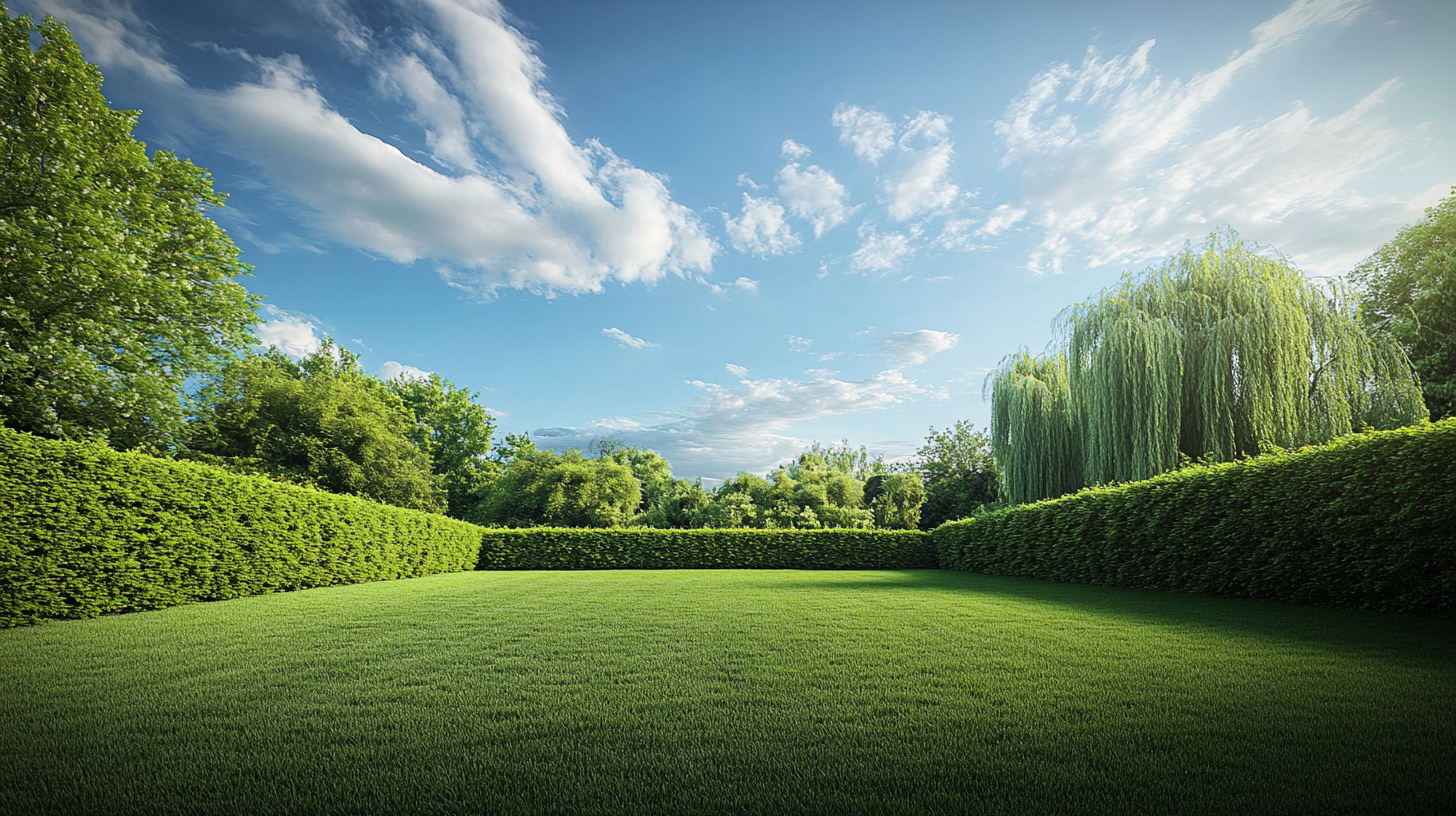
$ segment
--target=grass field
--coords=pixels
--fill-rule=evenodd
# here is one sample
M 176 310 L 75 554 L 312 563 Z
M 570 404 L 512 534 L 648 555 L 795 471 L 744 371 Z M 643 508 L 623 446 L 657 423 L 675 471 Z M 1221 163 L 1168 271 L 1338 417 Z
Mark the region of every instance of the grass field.
M 1431 813 L 1456 811 L 1456 622 L 993 578 L 953 572 L 625 571 L 473 573 L 315 590 L 0 632 L 0 814 L 561 813 Z

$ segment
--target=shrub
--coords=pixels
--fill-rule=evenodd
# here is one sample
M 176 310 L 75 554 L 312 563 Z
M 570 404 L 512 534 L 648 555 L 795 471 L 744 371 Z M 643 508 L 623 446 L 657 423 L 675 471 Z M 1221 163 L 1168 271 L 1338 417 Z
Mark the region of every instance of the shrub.
M 933 532 L 942 567 L 993 574 L 1327 606 L 1456 617 L 1456 419 L 1438 423 L 1346 437 L 1327 445 L 1210 466 L 1196 466 L 1127 485 L 1085 490 L 1076 494 L 943 525 Z
M 665 530 L 639 528 L 611 529 L 536 528 L 520 530 L 491 529 L 484 532 L 479 568 L 493 570 L 762 568 L 797 569 L 887 569 L 938 568 L 933 541 L 929 534 L 916 531 L 886 531 L 834 529 L 799 530 L 721 529 Z
M 0 626 L 13 626 L 49 618 L 86 618 L 106 613 L 161 608 L 194 601 L 231 598 L 269 592 L 469 570 L 478 558 L 481 529 L 464 522 L 224 471 L 209 466 L 113 451 L 98 444 L 50 441 L 0 428 Z

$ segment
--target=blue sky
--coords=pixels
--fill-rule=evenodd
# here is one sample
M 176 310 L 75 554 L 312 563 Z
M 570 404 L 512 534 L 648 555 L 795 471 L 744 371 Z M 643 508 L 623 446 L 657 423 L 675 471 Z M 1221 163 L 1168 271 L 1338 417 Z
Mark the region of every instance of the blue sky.
M 1449 192 L 1455 178 L 1456 3 L 1353 0 L 1200 3 L 748 2 L 723 3 L 446 0 L 235 0 L 231 3 L 16 0 L 11 13 L 49 13 L 68 23 L 88 58 L 101 66 L 112 106 L 143 110 L 137 137 L 212 170 L 230 205 L 215 214 L 257 269 L 245 285 L 267 297 L 260 338 L 298 355 L 330 334 L 382 375 L 435 371 L 479 393 L 505 432 L 529 431 L 541 445 L 570 448 L 611 432 L 665 453 L 679 477 L 718 479 L 743 469 L 761 473 L 815 441 L 849 440 L 896 459 L 914 451 L 929 427 L 988 420 L 982 380 L 1006 353 L 1046 346 L 1058 311 L 1224 225 L 1283 253 L 1311 275 L 1338 276 Z

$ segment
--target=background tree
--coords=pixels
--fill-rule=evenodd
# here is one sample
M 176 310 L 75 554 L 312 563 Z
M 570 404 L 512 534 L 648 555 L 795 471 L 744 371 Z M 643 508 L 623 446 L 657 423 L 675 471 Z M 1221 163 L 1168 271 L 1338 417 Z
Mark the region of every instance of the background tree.
M 998 475 L 989 435 L 983 431 L 978 431 L 972 423 L 963 420 L 942 431 L 930 428 L 924 445 L 917 452 L 913 465 L 924 480 L 925 499 L 920 518 L 920 529 L 932 529 L 943 522 L 973 515 L 983 507 L 997 502 L 999 490 Z
M 1160 266 L 1125 278 L 1090 302 L 1071 306 L 1057 319 L 1062 351 L 1054 356 L 1013 355 L 987 380 L 993 403 L 992 441 L 1008 499 L 1021 502 L 1060 494 L 1081 485 L 1144 479 L 1177 466 L 1180 456 L 1225 461 L 1267 450 L 1319 443 L 1361 428 L 1388 428 L 1425 420 L 1427 414 L 1414 376 L 1402 350 L 1387 337 L 1366 333 L 1338 289 L 1315 284 L 1282 259 L 1264 257 L 1230 231 L 1211 235 L 1203 247 L 1189 247 Z
M 1456 415 L 1456 186 L 1452 195 L 1426 211 L 1424 220 L 1405 228 L 1353 270 L 1350 277 L 1361 294 L 1360 313 L 1363 323 L 1373 331 L 1387 333 L 1402 346 L 1419 376 L 1424 400 L 1433 421 Z
M 865 501 L 872 514 L 874 526 L 880 529 L 898 529 L 907 530 L 918 529 L 921 524 L 921 512 L 925 494 L 921 476 L 915 473 L 875 475 L 865 483 Z
M 634 516 L 641 502 L 641 489 L 630 469 L 608 458 L 585 458 L 579 450 L 568 450 L 561 454 L 522 445 L 515 448 L 500 474 L 487 485 L 484 497 L 467 516 L 467 520 L 487 526 L 521 527 L 542 526 L 587 527 L 616 527 L 626 525 Z
M 205 213 L 224 202 L 206 172 L 161 150 L 148 159 L 145 146 L 131 136 L 138 114 L 108 108 L 98 67 L 86 63 L 64 24 L 48 17 L 37 27 L 29 16 L 11 18 L 1 3 L 5 23 L 0 28 L 0 247 L 0 417 L 8 427 L 52 437 L 105 439 L 118 448 L 169 449 L 185 417 L 179 395 L 187 377 L 212 371 L 227 352 L 248 345 L 256 301 L 233 278 L 250 269 L 238 261 L 238 249 Z
M 457 387 L 453 382 L 432 372 L 428 377 L 417 379 L 398 377 L 388 383 L 388 389 L 401 400 L 414 419 L 409 435 L 411 441 L 430 456 L 432 472 L 440 477 L 446 494 L 446 515 L 462 519 L 482 498 L 485 486 L 494 474 L 496 466 L 489 458 L 494 421 L 485 408 L 474 402 L 477 393 Z
M 447 504 L 445 491 L 431 469 L 430 455 L 410 441 L 418 423 L 398 395 L 377 378 L 364 373 L 355 354 L 328 341 L 317 352 L 295 363 L 276 349 L 237 357 L 200 389 L 194 400 L 195 417 L 189 422 L 188 451 L 181 454 L 233 470 L 259 473 L 337 493 L 356 495 L 397 506 L 441 513 Z

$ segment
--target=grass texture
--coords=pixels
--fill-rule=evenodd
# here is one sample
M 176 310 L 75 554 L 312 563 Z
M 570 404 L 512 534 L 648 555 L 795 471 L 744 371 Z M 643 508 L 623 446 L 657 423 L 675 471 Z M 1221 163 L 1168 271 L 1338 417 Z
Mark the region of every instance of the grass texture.
M 724 571 L 476 572 L 286 593 L 0 631 L 0 814 L 291 814 L 1020 813 L 1448 813 L 1456 799 L 1456 621 L 1214 599 L 938 571 Z

